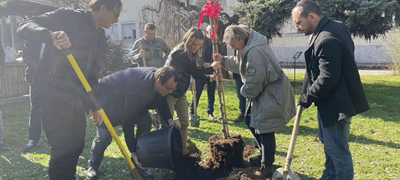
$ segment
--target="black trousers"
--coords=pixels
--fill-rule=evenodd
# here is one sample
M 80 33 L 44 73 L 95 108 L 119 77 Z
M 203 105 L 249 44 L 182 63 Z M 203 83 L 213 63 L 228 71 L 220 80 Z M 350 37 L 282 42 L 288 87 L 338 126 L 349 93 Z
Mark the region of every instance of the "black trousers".
M 79 156 L 82 152 L 84 147 L 86 126 L 86 116 L 83 107 L 79 108 L 70 105 L 60 100 L 54 99 L 55 98 L 50 99 L 46 97 L 41 97 L 40 102 L 42 109 L 42 120 L 43 128 L 50 146 L 50 157 L 48 173 L 48 180 L 75 180 L 76 167 Z
M 258 146 L 261 153 L 262 158 L 261 159 L 261 163 L 267 165 L 271 165 L 273 164 L 275 160 L 276 144 L 275 136 L 275 132 L 261 134 L 257 134 L 255 133 L 255 129 L 249 126 L 250 124 L 250 116 L 248 115 L 246 115 L 245 120 L 245 122 L 248 127 L 255 138 Z M 247 114 L 250 114 L 250 110 L 248 111 L 249 113 Z
M 107 148 L 111 143 L 112 137 L 108 130 L 103 123 L 97 127 L 97 132 L 92 142 L 91 155 L 88 161 L 89 165 L 94 168 L 99 168 L 102 161 L 104 157 L 104 153 Z M 123 125 L 123 129 L 125 134 L 125 140 L 130 142 L 128 146 L 131 152 L 136 152 L 136 147 L 137 139 L 140 135 L 151 131 L 151 117 L 147 112 L 137 119 L 132 119 L 132 122 L 135 121 L 137 122 L 134 124 L 130 124 L 128 123 Z M 134 131 L 134 127 L 136 124 L 136 137 Z

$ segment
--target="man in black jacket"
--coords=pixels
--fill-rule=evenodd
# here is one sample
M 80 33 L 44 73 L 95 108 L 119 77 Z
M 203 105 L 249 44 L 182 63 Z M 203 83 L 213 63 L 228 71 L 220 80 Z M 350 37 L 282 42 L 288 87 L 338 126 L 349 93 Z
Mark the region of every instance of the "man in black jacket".
M 309 48 L 304 52 L 307 68 L 304 80 L 303 90 L 298 102 L 302 107 L 307 108 L 313 103 L 318 107 L 317 113 L 319 126 L 319 137 L 324 146 L 324 150 L 326 158 L 324 170 L 321 179 L 349 180 L 354 178 L 354 174 L 352 158 L 349 148 L 348 141 L 351 117 L 359 113 L 367 111 L 369 107 L 360 78 L 354 57 L 354 45 L 349 31 L 345 25 L 322 16 L 319 6 L 314 1 L 308 0 L 302 0 L 296 5 L 292 11 L 292 19 L 297 29 L 302 31 L 306 35 L 310 35 L 310 39 Z
M 122 125 L 127 145 L 131 153 L 133 161 L 136 164 L 139 172 L 143 178 L 151 178 L 151 176 L 142 170 L 138 161 L 136 150 L 137 137 L 146 132 L 150 132 L 151 128 L 151 118 L 148 112 L 149 109 L 157 109 L 161 116 L 168 125 L 174 125 L 180 129 L 180 121 L 173 121 L 167 101 L 165 96 L 173 92 L 177 86 L 178 76 L 177 72 L 170 66 L 157 69 L 153 67 L 144 67 L 130 68 L 122 70 L 107 76 L 100 81 L 99 86 L 98 103 L 103 107 L 113 126 Z M 104 124 L 97 126 L 97 134 L 93 140 L 87 175 L 88 178 L 97 178 L 99 166 L 104 156 L 104 152 L 111 142 L 112 138 Z M 137 126 L 136 131 L 136 137 L 134 131 L 135 125 Z
M 28 137 L 29 139 L 27 144 L 23 147 L 22 152 L 29 152 L 33 150 L 37 145 L 39 140 L 40 140 L 42 128 L 42 124 L 40 112 L 40 107 L 38 103 L 36 93 L 31 90 L 36 88 L 33 87 L 32 81 L 44 49 L 45 43 L 40 44 L 36 44 L 27 41 L 25 44 L 25 47 L 23 55 L 23 59 L 27 66 L 25 77 L 25 81 L 26 80 L 30 86 L 30 113 L 29 120 Z
M 85 143 L 86 122 L 86 113 L 93 109 L 92 115 L 98 116 L 98 112 L 90 102 L 88 97 L 76 74 L 69 63 L 62 49 L 70 49 L 77 61 L 89 83 L 95 91 L 98 81 L 98 73 L 104 61 L 107 50 L 107 44 L 105 34 L 103 28 L 109 28 L 111 24 L 117 22 L 122 6 L 121 0 L 91 0 L 89 4 L 91 11 L 61 9 L 33 18 L 21 23 L 17 30 L 17 34 L 23 39 L 36 44 L 46 43 L 42 58 L 38 66 L 32 82 L 35 89 L 32 89 L 37 95 L 42 112 L 42 124 L 50 146 L 50 159 L 48 173 L 49 180 L 68 180 L 75 179 L 76 165 Z M 92 119 L 95 124 L 101 123 Z

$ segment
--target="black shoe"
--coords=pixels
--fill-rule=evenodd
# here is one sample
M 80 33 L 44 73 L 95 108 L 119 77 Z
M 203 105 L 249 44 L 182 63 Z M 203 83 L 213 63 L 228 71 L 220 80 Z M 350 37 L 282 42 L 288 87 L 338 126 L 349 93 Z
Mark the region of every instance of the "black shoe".
M 250 161 L 251 165 L 256 166 L 261 166 L 261 159 L 262 159 L 261 155 L 256 155 L 258 156 L 254 156 L 249 158 L 249 163 Z
M 24 152 L 31 152 L 37 145 L 39 143 L 32 140 L 29 140 L 28 142 L 23 148 L 22 152 L 26 153 Z
M 86 173 L 86 178 L 90 180 L 92 179 L 96 179 L 99 178 L 98 168 L 90 166 L 89 167 Z
M 0 153 L 10 150 L 11 149 L 3 144 L 0 144 Z
M 142 179 L 147 180 L 147 179 L 149 180 L 153 180 L 154 178 L 150 173 L 143 169 L 137 166 L 134 160 L 131 158 L 131 159 L 135 166 L 135 168 L 138 172 Z
M 244 120 L 244 116 L 241 112 L 237 117 L 238 118 L 234 119 L 234 121 L 235 123 L 240 122 Z

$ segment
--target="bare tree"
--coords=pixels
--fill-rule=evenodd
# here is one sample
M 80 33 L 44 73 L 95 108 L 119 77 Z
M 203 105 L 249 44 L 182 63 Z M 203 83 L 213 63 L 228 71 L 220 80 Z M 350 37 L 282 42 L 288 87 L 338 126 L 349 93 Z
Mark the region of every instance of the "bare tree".
M 196 26 L 201 11 L 203 6 L 207 0 L 156 0 L 156 5 L 152 6 L 148 5 L 143 7 L 140 13 L 143 20 L 147 22 L 156 19 L 157 31 L 158 36 L 159 36 L 166 40 L 167 44 L 171 47 L 173 47 L 181 41 L 181 37 L 183 37 L 183 34 L 192 27 Z M 208 23 L 208 17 L 204 17 L 202 22 Z M 219 0 L 218 2 L 222 4 L 225 3 L 225 0 Z

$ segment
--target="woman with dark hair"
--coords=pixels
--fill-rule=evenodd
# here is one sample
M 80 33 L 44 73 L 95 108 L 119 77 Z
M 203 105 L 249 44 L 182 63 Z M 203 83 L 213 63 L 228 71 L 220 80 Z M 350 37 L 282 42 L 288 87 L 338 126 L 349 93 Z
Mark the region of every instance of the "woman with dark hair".
M 203 34 L 201 30 L 197 28 L 190 28 L 186 33 L 183 38 L 182 42 L 175 47 L 169 55 L 167 60 L 165 66 L 172 66 L 180 74 L 180 78 L 177 86 L 175 91 L 169 95 L 167 97 L 168 104 L 172 115 L 175 110 L 179 121 L 180 121 L 181 125 L 180 131 L 182 139 L 183 153 L 186 154 L 186 143 L 188 134 L 189 118 L 188 107 L 188 103 L 185 94 L 189 86 L 190 82 L 190 78 L 192 75 L 195 79 L 202 78 L 208 78 L 212 81 L 216 79 L 213 74 L 208 74 L 202 69 L 197 68 L 196 60 L 200 58 L 202 53 L 201 54 L 203 39 Z

